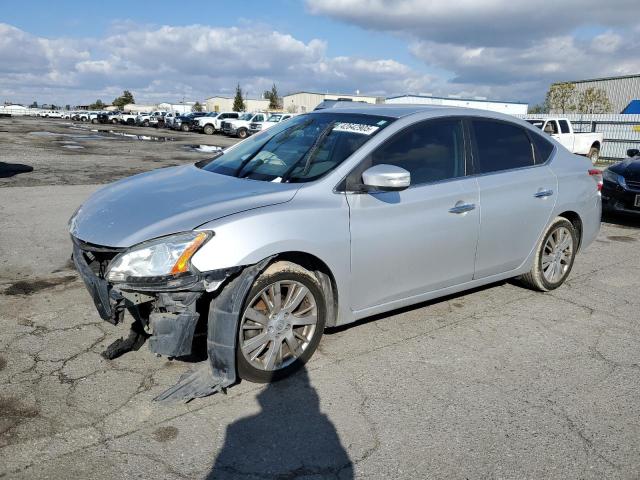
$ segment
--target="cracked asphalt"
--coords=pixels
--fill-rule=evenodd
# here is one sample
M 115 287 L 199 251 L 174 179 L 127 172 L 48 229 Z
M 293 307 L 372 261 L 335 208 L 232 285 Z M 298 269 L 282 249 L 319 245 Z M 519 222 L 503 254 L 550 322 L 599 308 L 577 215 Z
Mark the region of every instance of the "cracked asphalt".
M 287 380 L 268 386 L 243 382 L 218 395 L 184 404 L 157 404 L 151 400 L 195 364 L 153 356 L 146 347 L 109 362 L 99 355 L 113 340 L 126 335 L 129 323 L 114 327 L 100 320 L 86 291 L 69 263 L 70 244 L 65 224 L 76 207 L 97 188 L 96 178 L 108 181 L 134 171 L 204 158 L 202 153 L 185 153 L 181 143 L 212 143 L 220 137 L 186 136 L 168 146 L 139 141 L 87 140 L 93 153 L 61 150 L 58 137 L 28 135 L 28 131 L 61 128 L 62 122 L 27 119 L 0 125 L 0 162 L 29 164 L 35 168 L 0 180 L 0 478 L 33 479 L 83 478 L 252 479 L 581 478 L 640 478 L 640 220 L 607 218 L 595 243 L 579 255 L 567 284 L 545 295 L 505 282 L 383 315 L 347 327 L 328 330 L 306 370 Z M 119 149 L 111 162 L 108 148 Z

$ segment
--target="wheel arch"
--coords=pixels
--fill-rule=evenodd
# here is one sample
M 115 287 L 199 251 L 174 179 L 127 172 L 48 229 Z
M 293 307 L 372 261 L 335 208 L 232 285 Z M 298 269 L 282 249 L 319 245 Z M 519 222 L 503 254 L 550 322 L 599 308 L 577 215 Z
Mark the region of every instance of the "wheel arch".
M 327 312 L 326 327 L 336 326 L 338 310 L 338 296 L 339 294 L 335 277 L 329 266 L 322 260 L 318 257 L 307 252 L 299 251 L 287 251 L 276 254 L 269 263 L 272 264 L 279 261 L 288 261 L 298 265 L 312 272 L 316 275 L 325 295 L 327 306 Z
M 581 217 L 574 211 L 568 210 L 557 215 L 566 219 L 571 222 L 576 230 L 578 237 L 578 250 L 580 250 L 582 241 L 583 225 Z
M 601 149 L 601 145 L 599 141 L 595 141 L 595 143 L 594 141 L 590 148 L 597 148 L 599 150 Z

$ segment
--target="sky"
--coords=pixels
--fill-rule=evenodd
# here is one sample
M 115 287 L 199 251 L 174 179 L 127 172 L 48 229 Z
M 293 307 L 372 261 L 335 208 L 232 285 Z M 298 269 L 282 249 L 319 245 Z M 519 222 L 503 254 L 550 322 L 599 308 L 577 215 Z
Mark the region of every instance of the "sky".
M 338 93 L 355 93 L 388 96 L 410 93 L 539 103 L 552 82 L 640 73 L 640 0 L 468 0 L 446 1 L 424 0 L 285 0 L 129 1 L 111 0 L 107 2 L 26 0 L 0 3 L 0 102 L 30 103 L 85 104 L 99 99 L 108 103 L 127 89 L 132 91 L 138 103 L 193 101 L 216 95 L 232 96 L 238 82 L 248 97 L 256 98 L 275 83 L 281 95 L 303 90 Z

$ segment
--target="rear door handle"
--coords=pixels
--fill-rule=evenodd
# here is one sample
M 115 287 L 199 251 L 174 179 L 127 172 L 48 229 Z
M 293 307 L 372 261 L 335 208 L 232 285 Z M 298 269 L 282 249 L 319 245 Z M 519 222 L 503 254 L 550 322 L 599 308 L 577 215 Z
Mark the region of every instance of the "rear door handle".
M 553 195 L 553 190 L 549 189 L 541 189 L 533 195 L 536 198 L 545 198 Z
M 461 201 L 460 201 L 455 204 L 455 206 L 449 209 L 450 214 L 451 213 L 458 214 L 463 214 L 470 211 L 474 210 L 476 208 L 475 204 L 465 203 Z

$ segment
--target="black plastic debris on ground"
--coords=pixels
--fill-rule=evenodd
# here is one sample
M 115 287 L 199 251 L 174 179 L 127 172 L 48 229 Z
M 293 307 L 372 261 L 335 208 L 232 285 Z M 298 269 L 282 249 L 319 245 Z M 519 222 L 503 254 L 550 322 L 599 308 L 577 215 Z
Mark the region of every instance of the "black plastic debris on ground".
M 34 169 L 32 166 L 24 164 L 0 162 L 0 178 L 7 178 L 12 177 L 19 174 L 32 172 Z

